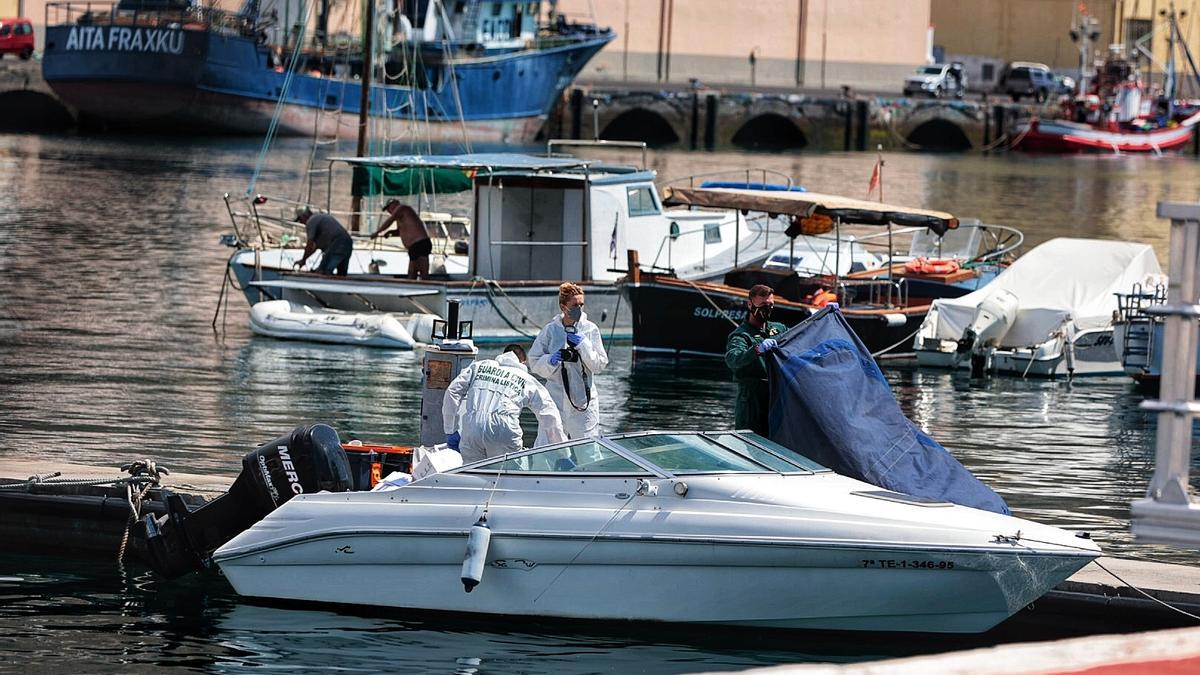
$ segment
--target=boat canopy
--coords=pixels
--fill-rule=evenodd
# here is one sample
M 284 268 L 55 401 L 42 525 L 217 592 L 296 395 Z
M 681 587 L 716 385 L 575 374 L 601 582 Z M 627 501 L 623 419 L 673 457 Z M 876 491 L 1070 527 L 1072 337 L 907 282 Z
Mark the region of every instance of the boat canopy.
M 795 232 L 789 231 L 790 236 L 797 234 L 822 234 L 832 230 L 835 221 L 842 224 L 882 225 L 893 224 L 903 226 L 925 227 L 940 235 L 958 226 L 958 219 L 949 213 L 894 205 L 810 192 L 786 192 L 720 188 L 697 188 L 667 187 L 663 201 L 664 205 L 682 205 L 742 210 L 792 216 L 801 227 Z
M 439 168 L 481 171 L 489 173 L 518 170 L 531 171 L 562 170 L 584 168 L 592 164 L 593 160 L 576 158 L 542 157 L 518 153 L 468 153 L 451 155 L 398 155 L 362 157 L 344 156 L 331 158 L 330 162 L 344 162 L 354 166 L 377 167 L 389 169 L 402 169 L 411 168 L 434 169 Z

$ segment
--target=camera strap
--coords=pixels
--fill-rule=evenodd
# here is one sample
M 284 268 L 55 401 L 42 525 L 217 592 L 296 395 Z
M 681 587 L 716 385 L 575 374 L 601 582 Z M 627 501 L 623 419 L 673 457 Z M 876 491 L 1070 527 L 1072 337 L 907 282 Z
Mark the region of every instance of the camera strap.
M 574 409 L 581 412 L 585 411 L 590 407 L 591 397 L 590 391 L 591 387 L 590 376 L 586 366 L 580 361 L 581 372 L 583 376 L 583 382 L 586 398 L 585 403 L 583 407 L 578 406 L 573 400 L 570 390 L 567 372 L 566 363 L 560 364 L 560 373 L 563 385 L 564 393 L 567 400 Z

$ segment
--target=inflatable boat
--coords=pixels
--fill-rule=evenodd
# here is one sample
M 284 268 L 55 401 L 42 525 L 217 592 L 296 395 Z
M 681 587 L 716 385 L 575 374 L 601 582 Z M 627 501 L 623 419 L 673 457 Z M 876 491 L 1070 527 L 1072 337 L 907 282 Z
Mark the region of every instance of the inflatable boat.
M 434 315 L 398 315 L 387 313 L 359 313 L 307 306 L 286 300 L 277 300 L 257 303 L 250 309 L 250 327 L 254 333 L 271 337 L 340 344 L 347 344 L 396 349 L 413 349 L 422 335 L 428 342 Z

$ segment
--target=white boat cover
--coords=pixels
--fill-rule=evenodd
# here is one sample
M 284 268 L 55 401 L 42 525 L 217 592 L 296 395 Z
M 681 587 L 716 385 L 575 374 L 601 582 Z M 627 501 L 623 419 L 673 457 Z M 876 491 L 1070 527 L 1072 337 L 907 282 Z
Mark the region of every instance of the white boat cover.
M 1011 327 L 1001 340 L 1000 348 L 1031 347 L 1043 343 L 1067 321 L 1077 330 L 1108 326 L 1117 307 L 1116 293 L 1129 293 L 1133 285 L 1161 276 L 1162 270 L 1152 247 L 1142 243 L 1069 238 L 1056 238 L 1042 244 L 1021 257 L 985 287 L 959 298 L 934 300 L 930 315 L 936 314 L 936 338 L 957 341 L 972 321 L 978 305 L 993 294 L 1003 290 L 1013 293 L 1019 300 L 1017 315 Z

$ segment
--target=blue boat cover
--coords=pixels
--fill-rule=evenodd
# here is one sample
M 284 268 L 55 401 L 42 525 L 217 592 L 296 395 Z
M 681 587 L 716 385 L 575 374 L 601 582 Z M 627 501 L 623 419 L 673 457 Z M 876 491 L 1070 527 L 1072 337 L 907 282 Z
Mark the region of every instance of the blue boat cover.
M 703 181 L 700 188 L 729 188 L 744 189 L 766 191 L 778 191 L 807 192 L 805 187 L 798 185 L 790 185 L 770 183 L 756 182 L 722 181 Z
M 1010 513 L 1003 499 L 973 475 L 944 448 L 905 417 L 880 369 L 838 310 L 830 306 L 798 324 L 778 337 L 780 347 L 767 355 L 772 404 L 769 413 L 769 437 L 843 475 L 863 481 L 885 489 L 914 496 L 936 499 L 1004 514 Z

